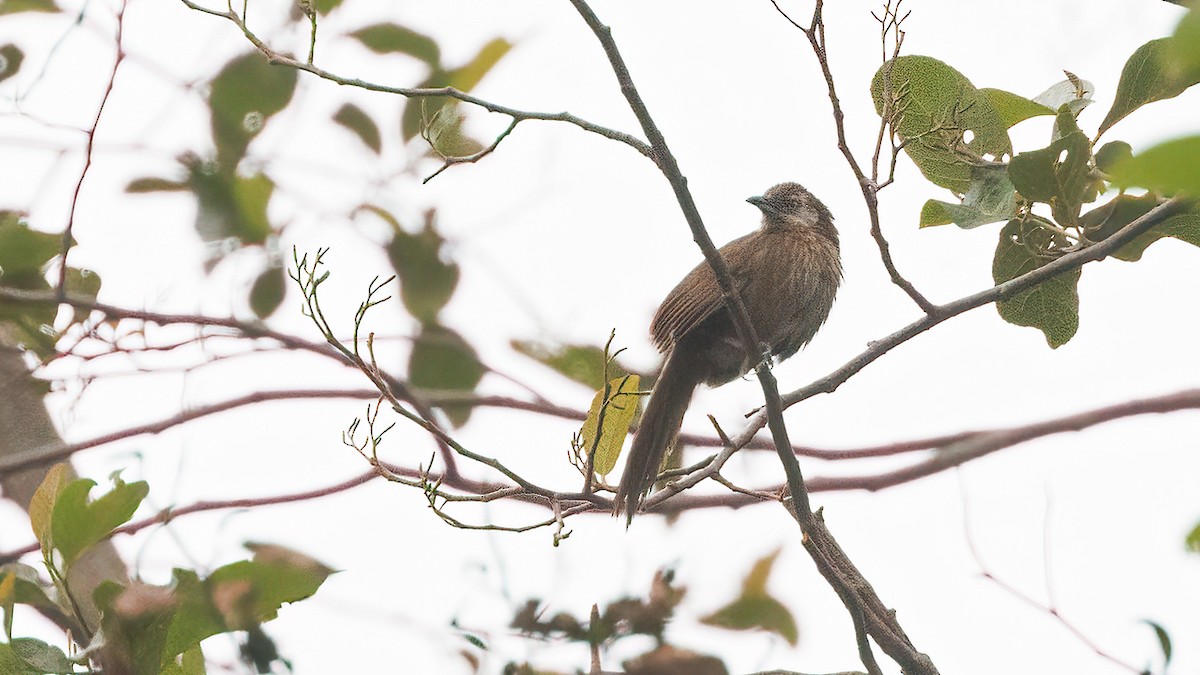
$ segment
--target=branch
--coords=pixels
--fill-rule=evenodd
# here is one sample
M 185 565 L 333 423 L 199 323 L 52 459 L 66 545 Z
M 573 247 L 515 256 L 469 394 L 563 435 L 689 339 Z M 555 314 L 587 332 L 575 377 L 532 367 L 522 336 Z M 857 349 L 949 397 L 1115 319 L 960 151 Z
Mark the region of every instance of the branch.
M 472 162 L 489 153 L 506 137 L 519 122 L 527 120 L 553 121 L 571 124 L 584 130 L 627 145 L 647 157 L 653 157 L 651 148 L 643 141 L 631 135 L 593 123 L 566 112 L 552 113 L 521 110 L 482 99 L 452 87 L 420 88 L 396 87 L 338 75 L 317 66 L 275 51 L 253 33 L 241 17 L 231 10 L 222 12 L 206 8 L 190 0 L 180 0 L 191 9 L 228 20 L 237 26 L 254 46 L 270 63 L 300 70 L 337 84 L 412 98 L 444 96 L 477 106 L 491 112 L 507 115 L 513 120 L 509 127 L 486 152 L 473 159 L 460 159 L 452 163 Z
M 116 54 L 108 80 L 91 127 L 86 133 L 86 141 L 84 151 L 84 164 L 72 195 L 67 222 L 62 235 L 61 257 L 56 286 L 58 297 L 64 297 L 66 292 L 67 260 L 69 249 L 74 245 L 73 232 L 77 207 L 82 187 L 91 166 L 97 130 L 106 105 L 112 92 L 118 70 L 126 55 L 123 47 L 124 15 L 128 0 L 123 0 L 115 16 L 116 25 L 115 36 Z
M 973 309 L 1001 300 L 1005 300 L 1063 273 L 1079 268 L 1088 262 L 1102 259 L 1133 239 L 1188 207 L 1190 202 L 1180 197 L 1175 197 L 1155 207 L 1102 242 L 1065 255 L 1039 268 L 996 286 L 936 307 L 933 312 L 881 339 L 871 342 L 866 350 L 833 372 L 783 397 L 786 408 L 820 393 L 831 393 L 852 376 L 892 349 L 948 319 Z M 759 413 L 753 420 L 761 430 L 764 424 Z
M 901 289 L 927 314 L 933 312 L 936 306 L 922 295 L 912 284 L 899 273 L 890 254 L 890 248 L 881 230 L 877 196 L 880 186 L 875 179 L 867 176 L 854 156 L 847 140 L 844 125 L 844 116 L 829 64 L 822 13 L 823 2 L 818 0 L 815 7 L 811 25 L 805 28 L 789 17 L 779 6 L 775 0 L 771 0 L 776 10 L 790 23 L 805 35 L 817 59 L 826 83 L 836 130 L 838 146 L 859 185 L 867 208 L 870 221 L 870 232 L 878 247 L 881 259 L 893 283 Z M 872 169 L 872 175 L 877 175 L 877 166 Z M 899 40 L 895 47 L 899 50 Z

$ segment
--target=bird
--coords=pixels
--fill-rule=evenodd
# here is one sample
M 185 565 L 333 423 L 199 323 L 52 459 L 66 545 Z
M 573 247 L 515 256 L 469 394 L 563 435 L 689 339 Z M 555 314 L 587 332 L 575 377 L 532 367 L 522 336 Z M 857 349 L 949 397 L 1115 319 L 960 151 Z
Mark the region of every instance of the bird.
M 762 227 L 718 249 L 761 344 L 751 351 L 744 347 L 710 265 L 703 260 L 668 293 L 652 319 L 650 331 L 653 342 L 666 357 L 636 431 L 614 500 L 614 515 L 625 513 L 628 528 L 644 497 L 652 489 L 668 449 L 674 444 L 695 389 L 701 384 L 720 386 L 746 374 L 760 362 L 747 353 L 768 353 L 782 362 L 810 341 L 828 317 L 843 276 L 838 235 L 830 209 L 799 183 L 783 182 L 745 200 L 762 211 Z

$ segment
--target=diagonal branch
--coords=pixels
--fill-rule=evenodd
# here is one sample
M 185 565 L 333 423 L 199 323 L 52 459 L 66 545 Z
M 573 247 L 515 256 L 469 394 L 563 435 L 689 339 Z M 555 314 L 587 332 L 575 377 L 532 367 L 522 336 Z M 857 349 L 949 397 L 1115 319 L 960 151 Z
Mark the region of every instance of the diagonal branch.
M 653 158 L 653 151 L 647 143 L 629 134 L 593 123 L 567 112 L 551 113 L 521 110 L 489 101 L 452 87 L 420 88 L 396 87 L 342 76 L 291 56 L 277 52 L 251 31 L 242 18 L 234 11 L 219 11 L 206 8 L 190 0 L 180 0 L 191 9 L 225 19 L 233 23 L 265 58 L 271 63 L 306 72 L 328 81 L 365 90 L 398 95 L 410 98 L 449 97 L 512 118 L 512 123 L 483 154 L 489 154 L 521 121 L 530 120 L 561 122 L 627 145 L 647 157 Z M 481 155 L 473 159 L 463 158 L 451 163 L 473 162 L 479 159 Z

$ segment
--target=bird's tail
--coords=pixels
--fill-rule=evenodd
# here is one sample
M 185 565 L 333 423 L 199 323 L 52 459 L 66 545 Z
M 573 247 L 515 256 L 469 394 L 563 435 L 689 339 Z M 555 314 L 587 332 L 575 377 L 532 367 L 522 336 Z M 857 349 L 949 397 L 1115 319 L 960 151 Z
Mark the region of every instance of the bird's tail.
M 674 349 L 668 356 L 649 399 L 631 447 L 614 503 L 614 515 L 619 515 L 624 510 L 628 526 L 637 510 L 641 499 L 652 487 L 668 448 L 675 439 L 694 391 L 703 378 L 695 363 L 690 362 L 686 350 Z

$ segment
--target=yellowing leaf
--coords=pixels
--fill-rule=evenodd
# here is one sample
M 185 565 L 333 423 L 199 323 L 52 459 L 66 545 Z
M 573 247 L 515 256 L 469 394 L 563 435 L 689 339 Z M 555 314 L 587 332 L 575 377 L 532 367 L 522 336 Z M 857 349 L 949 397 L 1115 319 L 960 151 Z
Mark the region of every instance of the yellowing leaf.
M 635 374 L 611 380 L 607 386 L 596 393 L 581 431 L 584 451 L 590 453 L 594 451 L 593 466 L 595 473 L 606 476 L 615 466 L 630 425 L 638 407 L 640 378 Z

